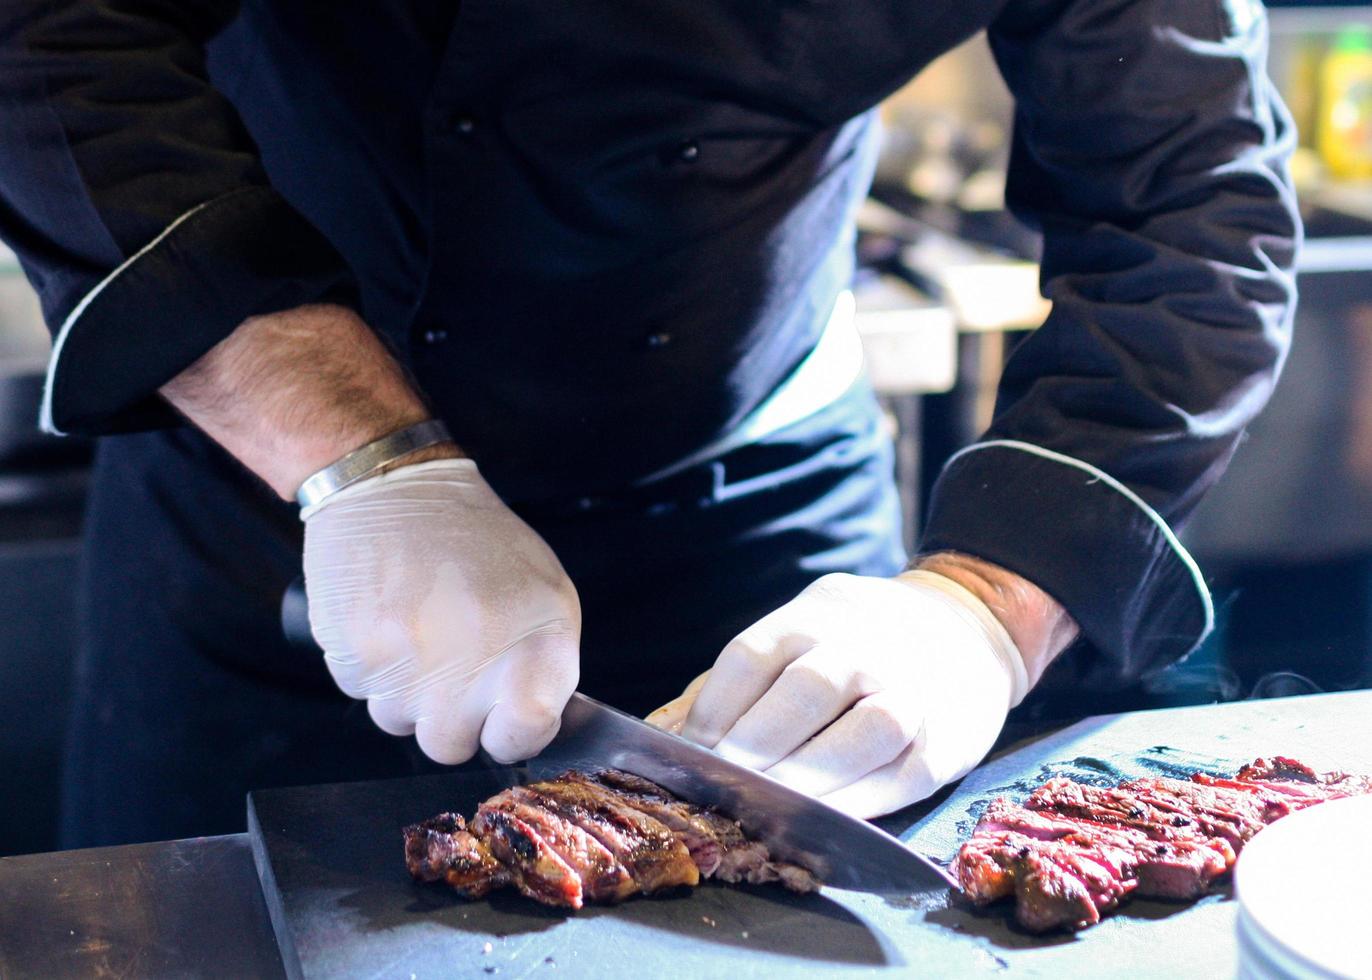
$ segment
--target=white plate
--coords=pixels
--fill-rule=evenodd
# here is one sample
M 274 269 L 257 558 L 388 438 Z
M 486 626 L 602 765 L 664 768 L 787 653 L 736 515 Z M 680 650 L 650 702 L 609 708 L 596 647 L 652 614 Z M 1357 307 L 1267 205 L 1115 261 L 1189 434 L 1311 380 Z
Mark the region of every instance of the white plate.
M 1277 821 L 1246 845 L 1235 869 L 1235 885 L 1240 904 L 1239 919 L 1240 972 L 1241 977 L 1372 978 L 1372 796 L 1322 803 Z

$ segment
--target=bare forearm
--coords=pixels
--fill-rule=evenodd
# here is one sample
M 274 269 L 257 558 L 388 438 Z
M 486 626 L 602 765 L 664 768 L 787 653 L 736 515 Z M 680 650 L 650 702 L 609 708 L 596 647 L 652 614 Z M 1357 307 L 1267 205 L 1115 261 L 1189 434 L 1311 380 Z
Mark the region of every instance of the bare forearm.
M 349 452 L 381 436 L 429 417 L 428 411 L 382 343 L 355 313 L 337 305 L 315 305 L 246 320 L 228 337 L 160 390 L 165 399 L 267 482 L 281 497 L 289 499 L 306 477 Z M 455 450 L 436 450 L 452 456 Z
M 997 565 L 972 556 L 953 552 L 940 552 L 919 557 L 912 567 L 939 573 L 958 582 L 984 602 L 1003 624 L 1023 658 L 1031 687 L 1036 684 L 1052 661 L 1076 639 L 1079 630 L 1077 624 L 1059 603 L 1028 580 Z

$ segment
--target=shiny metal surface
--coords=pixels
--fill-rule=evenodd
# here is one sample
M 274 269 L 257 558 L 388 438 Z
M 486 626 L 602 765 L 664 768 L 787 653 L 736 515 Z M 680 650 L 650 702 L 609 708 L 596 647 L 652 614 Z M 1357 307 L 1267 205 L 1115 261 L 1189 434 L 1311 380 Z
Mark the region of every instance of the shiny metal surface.
M 0 858 L 0 977 L 10 980 L 75 977 L 128 978 L 169 977 L 239 977 L 272 978 L 285 976 L 258 883 L 247 834 Z
M 954 885 L 945 869 L 869 823 L 848 816 L 751 769 L 729 762 L 711 751 L 578 693 L 573 696 L 564 712 L 559 736 L 528 766 L 537 776 L 550 776 L 571 767 L 613 767 L 648 778 L 692 803 L 715 806 L 737 819 L 751 836 L 764 841 L 777 858 L 797 862 L 813 870 L 827 886 L 881 894 L 906 895 L 925 887 Z

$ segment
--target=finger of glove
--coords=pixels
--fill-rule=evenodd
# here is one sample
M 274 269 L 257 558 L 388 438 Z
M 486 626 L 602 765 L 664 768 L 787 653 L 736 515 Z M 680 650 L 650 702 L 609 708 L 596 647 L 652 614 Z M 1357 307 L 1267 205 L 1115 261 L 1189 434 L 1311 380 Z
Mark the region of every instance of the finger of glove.
M 822 796 L 854 782 L 892 761 L 915 740 L 920 730 L 923 713 L 917 697 L 908 692 L 883 691 L 863 698 L 825 729 L 767 770 L 768 775 L 797 790 L 815 796 Z
M 466 761 L 476 755 L 480 744 L 480 737 L 490 705 L 489 699 L 480 690 L 467 690 L 463 695 L 446 698 L 440 693 L 432 693 L 426 700 L 423 712 L 415 723 L 414 733 L 420 749 L 430 758 L 442 764 L 453 765 Z
M 766 769 L 789 754 L 844 713 L 858 698 L 867 693 L 857 688 L 858 680 L 851 667 L 849 654 L 841 648 L 818 646 L 786 666 L 770 687 L 714 747 L 726 759 L 758 769 Z
M 527 637 L 503 656 L 498 695 L 481 731 L 481 744 L 497 762 L 512 763 L 534 756 L 555 736 L 560 726 L 562 712 L 578 681 L 578 642 L 575 631 L 559 631 Z
M 416 726 L 411 710 L 405 705 L 403 699 L 393 698 L 371 698 L 367 703 L 369 714 L 376 726 L 388 734 L 395 736 L 405 736 L 414 734 Z
M 708 676 L 709 670 L 699 675 L 689 683 L 681 695 L 656 709 L 644 718 L 647 723 L 673 734 L 680 734 L 688 714 Z
M 691 708 L 681 732 L 682 736 L 708 747 L 715 747 L 740 718 L 764 695 L 788 665 L 815 644 L 811 635 L 794 630 L 794 623 L 805 618 L 793 615 L 795 606 L 804 600 L 804 595 L 765 617 L 739 635 L 726 646 L 709 672 Z

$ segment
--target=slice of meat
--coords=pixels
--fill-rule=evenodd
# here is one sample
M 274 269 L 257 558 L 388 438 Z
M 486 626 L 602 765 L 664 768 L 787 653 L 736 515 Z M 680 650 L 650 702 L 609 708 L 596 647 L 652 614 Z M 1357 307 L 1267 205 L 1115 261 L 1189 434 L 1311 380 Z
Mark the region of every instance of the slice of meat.
M 1030 809 L 1050 811 L 1075 818 L 1136 829 L 1158 841 L 1218 837 L 1227 840 L 1236 852 L 1266 823 L 1261 818 L 1261 809 L 1243 794 L 1235 793 L 1223 800 L 1196 790 L 1208 789 L 1178 780 L 1138 780 L 1113 788 L 1099 788 L 1060 778 L 1049 780 L 1029 797 L 1025 804 Z
M 1151 778 L 1127 782 L 1119 788 L 1164 813 L 1196 821 L 1205 835 L 1227 839 L 1237 851 L 1270 822 L 1292 812 L 1292 808 L 1283 800 L 1217 786 L 1208 786 L 1192 781 L 1163 778 Z
M 1020 844 L 1018 835 L 1008 831 L 984 831 L 978 830 L 970 840 L 963 844 L 950 868 L 963 895 L 977 905 L 991 904 L 1014 894 L 1017 862 L 1030 854 L 1028 843 Z
M 1025 928 L 1038 932 L 1059 929 L 1077 930 L 1099 923 L 1101 913 L 1091 895 L 1091 886 L 1054 859 L 1054 845 L 1041 843 L 1038 848 L 1031 849 L 1019 862 L 1015 877 L 1016 897 L 1016 918 Z
M 1083 850 L 1112 868 L 1121 879 L 1135 879 L 1139 895 L 1171 899 L 1191 899 L 1204 894 L 1212 883 L 1232 866 L 1236 854 L 1226 841 L 1199 837 L 1159 841 L 1136 829 L 1071 818 L 1050 812 L 1030 810 L 1005 800 L 997 800 L 992 803 L 978 824 L 976 835 L 1003 831 L 1014 832 L 1035 840 L 1057 841 Z
M 764 884 L 778 882 L 793 892 L 806 893 L 818 890 L 821 884 L 811 872 L 797 865 L 773 860 L 765 844 L 747 839 L 739 823 L 716 812 L 679 799 L 649 780 L 615 770 L 605 770 L 576 776 L 593 781 L 615 792 L 630 805 L 663 823 L 684 844 L 703 877 L 734 883 Z
M 510 883 L 510 875 L 498 862 L 484 843 L 467 830 L 464 819 L 456 813 L 444 813 L 425 821 L 404 828 L 406 865 L 412 876 L 421 881 L 445 881 L 466 898 L 475 899 Z
M 696 885 L 701 876 L 687 849 L 666 826 L 656 819 L 632 807 L 606 787 L 578 773 L 570 772 L 554 780 L 532 783 L 510 791 L 523 801 L 545 809 L 574 824 L 599 841 L 627 871 L 642 892 L 649 893 L 681 885 Z
M 612 769 L 586 774 L 577 773 L 576 777 L 590 780 L 614 792 L 629 805 L 662 823 L 682 842 L 703 877 L 709 878 L 717 872 L 725 852 L 731 848 L 748 844 L 737 823 L 710 811 L 690 805 L 648 780 Z
M 535 822 L 531 823 L 499 807 L 483 803 L 472 821 L 472 828 L 488 847 L 495 858 L 509 871 L 514 885 L 526 896 L 546 904 L 579 909 L 583 903 L 583 890 L 580 875 L 562 859 L 547 842 L 546 837 L 558 837 L 560 833 L 551 814 L 536 811 Z
M 638 890 L 638 886 L 624 866 L 595 838 L 574 823 L 544 809 L 524 801 L 516 789 L 505 791 L 486 801 L 484 807 L 505 811 L 535 830 L 542 840 L 581 879 L 582 900 L 609 903 L 621 901 Z
M 1240 781 L 1266 781 L 1276 783 L 1304 783 L 1322 788 L 1342 796 L 1372 795 L 1372 776 L 1352 774 L 1336 770 L 1322 773 L 1296 760 L 1285 757 L 1277 756 L 1270 759 L 1260 758 L 1240 769 L 1235 778 Z

